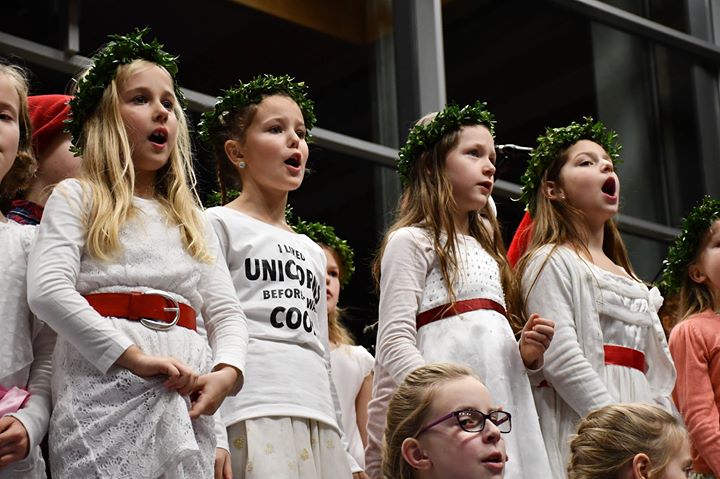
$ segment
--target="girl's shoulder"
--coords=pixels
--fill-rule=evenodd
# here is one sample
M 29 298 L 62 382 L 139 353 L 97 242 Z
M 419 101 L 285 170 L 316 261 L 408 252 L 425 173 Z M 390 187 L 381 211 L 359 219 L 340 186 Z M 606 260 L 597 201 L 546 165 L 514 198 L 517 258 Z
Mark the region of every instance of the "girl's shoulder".
M 575 266 L 577 262 L 583 261 L 581 257 L 571 248 L 565 245 L 553 244 L 546 244 L 541 246 L 531 253 L 528 262 L 528 268 L 532 269 L 541 265 L 550 264 L 559 266 L 564 265 L 567 267 Z
M 668 342 L 672 348 L 678 347 L 679 344 L 689 342 L 693 344 L 706 343 L 710 341 L 716 344 L 719 342 L 713 339 L 718 337 L 718 333 L 720 330 L 720 314 L 710 310 L 706 310 L 691 315 L 677 323 L 671 330 Z
M 432 240 L 429 233 L 426 229 L 416 226 L 408 226 L 399 228 L 388 234 L 388 244 L 395 243 L 409 245 L 415 245 L 423 247 L 432 246 Z
M 37 225 L 25 225 L 16 223 L 12 221 L 8 221 L 4 223 L 0 223 L 0 231 L 2 234 L 3 242 L 2 240 L 3 246 L 7 246 L 5 243 L 5 238 L 10 242 L 17 244 L 22 248 L 23 253 L 27 254 L 31 248 L 33 242 L 36 236 L 38 227 Z

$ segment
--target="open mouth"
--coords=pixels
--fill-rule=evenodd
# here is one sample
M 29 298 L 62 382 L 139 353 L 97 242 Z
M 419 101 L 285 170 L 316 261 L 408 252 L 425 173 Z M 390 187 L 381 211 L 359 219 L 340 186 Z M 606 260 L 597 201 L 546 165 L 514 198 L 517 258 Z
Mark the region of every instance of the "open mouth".
M 291 166 L 295 168 L 300 168 L 301 164 L 300 158 L 296 157 L 297 156 L 292 156 L 284 161 L 285 165 Z
M 479 186 L 483 186 L 484 187 L 490 191 L 492 191 L 493 186 L 493 182 L 491 181 L 486 181 L 478 183 Z
M 612 177 L 608 177 L 608 178 L 603 185 L 601 189 L 603 193 L 607 194 L 609 196 L 614 197 L 616 193 L 617 187 L 615 179 Z
M 504 463 L 504 455 L 500 452 L 496 452 L 492 454 L 483 459 L 482 462 L 487 463 Z
M 161 145 L 164 145 L 167 141 L 167 133 L 168 132 L 163 129 L 158 129 L 153 131 L 151 135 L 149 136 L 149 140 L 153 143 Z

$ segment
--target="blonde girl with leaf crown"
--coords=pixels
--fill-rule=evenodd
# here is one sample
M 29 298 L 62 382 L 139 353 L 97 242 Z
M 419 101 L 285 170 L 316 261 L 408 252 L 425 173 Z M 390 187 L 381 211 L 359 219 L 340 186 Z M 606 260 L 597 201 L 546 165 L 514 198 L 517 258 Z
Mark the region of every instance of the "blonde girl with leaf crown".
M 488 210 L 488 199 L 493 189 L 495 169 L 494 122 L 483 102 L 461 108 L 452 104 L 440 112 L 423 117 L 411 130 L 406 143 L 400 151 L 398 168 L 404 185 L 396 220 L 384 238 L 374 269 L 380 292 L 379 316 L 373 396 L 370 404 L 366 458 L 367 469 L 373 479 L 381 478 L 380 455 L 387 405 L 393 392 L 411 371 L 429 362 L 455 362 L 467 365 L 481 378 L 500 405 L 514 417 L 517 433 L 505 436 L 509 459 L 505 473 L 508 478 L 550 477 L 527 372 L 542 367 L 543 354 L 553 335 L 553 322 L 533 315 L 524 326 L 519 316 L 523 310 L 516 304 L 517 288 L 505 258 L 497 220 Z M 492 227 L 492 234 L 483 224 L 482 211 Z M 519 345 L 514 336 L 513 327 L 522 332 Z
M 27 283 L 26 278 L 28 254 L 37 228 L 13 223 L 0 213 L 0 246 L 4 252 L 0 259 L 0 281 L 3 286 L 3 293 L 0 297 L 0 417 L 0 479 L 20 478 L 45 479 L 45 465 L 39 446 L 47 430 L 51 407 L 50 388 L 51 360 L 55 337 L 52 330 L 32 315 L 27 300 Z M 12 198 L 15 193 L 28 185 L 36 168 L 31 142 L 31 124 L 28 112 L 28 86 L 25 72 L 19 67 L 0 61 L 0 196 L 4 199 Z
M 633 272 L 623 241 L 613 221 L 619 206 L 620 184 L 615 168 L 620 148 L 616 134 L 589 117 L 581 123 L 572 123 L 567 127 L 548 129 L 531 155 L 526 173 L 522 176 L 523 198 L 533 219 L 532 234 L 528 251 L 517 265 L 528 310 L 556 320 L 555 338 L 545 354 L 545 364 L 542 374 L 533 384 L 540 422 L 554 477 L 564 477 L 568 454 L 568 442 L 580 419 L 590 411 L 612 403 L 639 402 L 655 403 L 672 411 L 670 397 L 675 379 L 675 372 L 657 311 L 663 301 L 657 288 L 649 289 Z
M 360 466 L 364 467 L 364 450 L 367 443 L 367 418 L 368 404 L 371 398 L 374 357 L 362 346 L 356 345 L 350 332 L 341 321 L 342 311 L 338 304 L 341 290 L 350 280 L 354 271 L 354 253 L 345 240 L 338 237 L 333 227 L 315 222 L 307 222 L 299 219 L 292 227 L 298 234 L 304 234 L 321 246 L 327 258 L 326 279 L 329 341 L 333 382 L 337 391 L 342 415 L 342 426 L 349 443 L 350 450 L 354 458 Z
M 242 394 L 227 399 L 220 410 L 228 430 L 233 478 L 337 479 L 366 476 L 350 454 L 341 429 L 340 409 L 331 378 L 326 289 L 326 257 L 321 248 L 305 235 L 295 233 L 286 221 L 285 212 L 289 192 L 299 188 L 304 177 L 308 154 L 307 133 L 315 123 L 312 101 L 307 98 L 305 85 L 287 76 L 262 75 L 225 91 L 212 110 L 204 114 L 199 128 L 201 138 L 212 148 L 217 163 L 222 202 L 226 202 L 229 187 L 239 187 L 240 195 L 225 205 L 208 209 L 205 214 L 214 227 L 220 242 L 223 259 L 227 262 L 239 298 L 248 317 L 249 349 L 246 380 Z
M 157 41 L 144 42 L 145 29 L 125 36 L 116 36 L 94 56 L 91 66 L 78 78 L 69 126 L 75 150 L 83 156 L 81 177 L 60 182 L 49 198 L 28 267 L 29 301 L 34 312 L 58 332 L 52 387 L 54 408 L 50 424 L 49 445 L 53 478 L 89 477 L 214 478 L 215 439 L 213 414 L 227 394 L 236 393 L 242 385 L 248 331 L 225 263 L 217 260 L 217 242 L 210 226 L 203 219 L 195 193 L 188 132 L 179 89 L 173 78 L 177 71 L 176 59 L 163 51 Z M 203 321 L 212 350 L 196 326 Z
M 678 376 L 673 393 L 673 398 L 687 426 L 692 443 L 693 473 L 692 477 L 696 479 L 712 479 L 720 477 L 720 200 L 705 197 L 688 215 L 681 224 L 681 233 L 668 253 L 663 276 L 663 282 L 668 292 L 680 294 L 678 319 L 682 320 L 671 330 L 669 345 Z

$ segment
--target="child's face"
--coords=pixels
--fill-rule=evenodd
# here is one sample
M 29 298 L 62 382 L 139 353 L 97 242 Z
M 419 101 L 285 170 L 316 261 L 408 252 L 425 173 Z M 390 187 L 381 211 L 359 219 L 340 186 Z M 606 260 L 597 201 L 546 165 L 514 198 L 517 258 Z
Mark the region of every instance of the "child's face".
M 689 440 L 686 437 L 682 445 L 672 458 L 661 475 L 658 479 L 687 479 L 692 469 L 692 458 Z
M 39 163 L 38 167 L 37 176 L 42 179 L 44 184 L 51 185 L 58 183 L 67 178 L 72 178 L 78 176 L 81 163 L 81 158 L 76 156 L 70 151 L 71 143 L 71 138 L 69 134 L 65 133 L 60 133 L 54 138 L 38 159 Z
M 327 258 L 326 280 L 327 294 L 327 304 L 328 314 L 334 313 L 338 305 L 340 290 L 340 270 L 339 263 L 334 252 L 330 249 L 324 246 L 323 249 Z
M 456 419 L 452 417 L 426 431 L 417 438 L 422 450 L 432 464 L 432 477 L 443 478 L 472 479 L 502 478 L 507 458 L 504 441 L 497 427 L 487 420 L 481 432 L 466 432 L 461 428 Z M 499 408 L 493 406 L 490 395 L 486 387 L 475 378 L 467 377 L 444 383 L 437 391 L 428 412 L 426 425 L 451 412 L 471 408 L 485 413 Z
M 588 222 L 603 224 L 618 212 L 620 188 L 619 180 L 614 170 L 613 164 L 607 153 L 600 145 L 588 140 L 580 140 L 568 149 L 566 155 L 567 159 L 560 171 L 558 184 L 554 193 L 568 202 L 583 213 Z
M 478 125 L 474 126 L 466 126 L 460 130 L 458 144 L 447 155 L 445 163 L 445 173 L 452 187 L 453 195 L 460 214 L 465 214 L 471 211 L 478 211 L 484 208 L 493 189 L 496 157 L 493 137 L 485 126 Z
M 297 104 L 287 96 L 274 95 L 265 98 L 258 106 L 255 116 L 246 131 L 244 140 L 239 146 L 240 152 L 239 159 L 245 162 L 246 166 L 241 172 L 244 192 L 253 186 L 262 190 L 284 192 L 293 191 L 301 185 L 308 156 L 308 146 L 306 140 L 306 132 L 303 115 Z
M 10 77 L 4 74 L 0 74 L 0 179 L 4 178 L 12 166 L 17 156 L 19 145 L 20 130 L 19 126 L 20 104 L 20 99 L 13 82 Z
M 153 64 L 142 64 L 119 86 L 120 111 L 132 149 L 132 158 L 137 178 L 146 177 L 154 178 L 155 173 L 166 164 L 176 144 L 177 132 L 177 120 L 173 108 L 176 101 L 172 79 L 166 71 Z
M 700 283 L 704 283 L 712 293 L 717 306 L 720 302 L 720 220 L 716 220 L 711 226 L 709 234 L 703 240 L 703 247 L 698 259 L 691 268 L 691 276 L 694 270 L 699 275 L 696 280 Z

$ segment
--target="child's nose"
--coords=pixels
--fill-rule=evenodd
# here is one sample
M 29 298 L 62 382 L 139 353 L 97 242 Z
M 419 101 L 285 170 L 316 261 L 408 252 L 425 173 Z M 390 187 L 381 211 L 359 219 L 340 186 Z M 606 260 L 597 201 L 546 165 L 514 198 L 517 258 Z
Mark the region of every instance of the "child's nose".
M 487 419 L 483 430 L 484 436 L 484 440 L 490 443 L 494 443 L 498 442 L 501 438 L 501 433 L 498 427 L 493 423 Z

